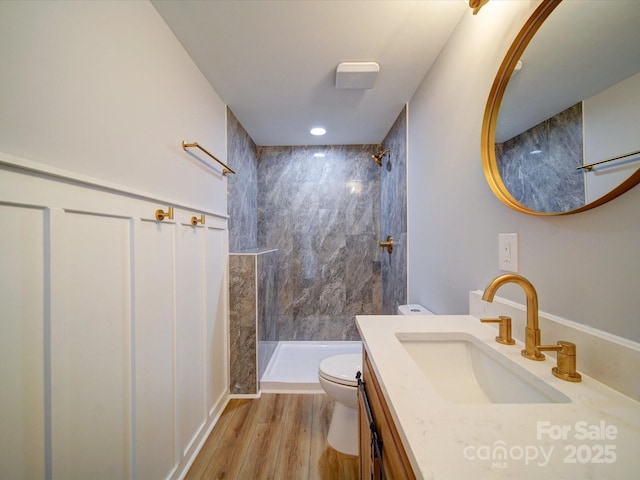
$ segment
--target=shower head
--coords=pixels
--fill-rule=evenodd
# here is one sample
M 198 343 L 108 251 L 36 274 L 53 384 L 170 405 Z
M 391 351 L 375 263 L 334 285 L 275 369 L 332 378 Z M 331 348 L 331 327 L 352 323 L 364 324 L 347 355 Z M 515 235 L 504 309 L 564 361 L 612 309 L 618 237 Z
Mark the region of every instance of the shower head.
M 390 152 L 390 149 L 386 149 L 386 150 L 379 152 L 376 154 L 372 155 L 372 157 L 376 163 L 380 166 L 382 166 L 382 159 L 386 154 Z

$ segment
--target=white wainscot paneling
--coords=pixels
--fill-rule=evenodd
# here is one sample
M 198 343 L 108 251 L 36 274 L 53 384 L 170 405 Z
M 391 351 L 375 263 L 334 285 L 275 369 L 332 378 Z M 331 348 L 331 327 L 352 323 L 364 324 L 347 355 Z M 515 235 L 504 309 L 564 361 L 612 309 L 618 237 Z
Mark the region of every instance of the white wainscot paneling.
M 53 477 L 71 479 L 102 478 L 131 478 L 131 367 L 130 344 L 131 333 L 130 310 L 130 219 L 52 211 L 51 220 L 51 294 L 51 356 Z
M 227 393 L 229 384 L 227 362 L 228 356 L 227 349 L 228 341 L 226 333 L 226 310 L 227 288 L 226 277 L 227 267 L 225 251 L 226 234 L 225 230 L 208 228 L 206 234 L 205 266 L 206 270 L 206 309 L 206 326 L 205 351 L 209 352 L 205 365 L 207 392 L 207 406 L 209 414 L 213 414 L 215 408 L 219 406 L 221 398 Z
M 0 382 L 0 478 L 14 479 L 29 478 L 45 478 L 45 393 L 43 321 L 45 287 L 44 282 L 44 210 L 14 205 L 0 205 Z
M 175 361 L 174 348 L 175 344 L 174 325 L 174 242 L 175 224 L 146 221 L 134 221 L 134 350 L 135 446 L 135 477 L 142 479 L 156 479 L 169 478 L 175 470 L 180 458 L 177 451 L 175 425 L 176 420 L 175 401 Z
M 204 212 L 145 195 L 59 171 L 48 172 L 27 161 L 14 161 L 0 153 L 0 374 L 0 478 L 54 478 L 75 479 L 182 478 L 228 400 L 227 247 L 226 218 L 213 212 Z M 175 220 L 155 221 L 154 211 L 175 206 Z M 188 219 L 206 213 L 206 225 L 193 227 Z
M 206 419 L 206 411 L 204 401 L 205 388 L 203 382 L 204 377 L 203 364 L 203 337 L 205 333 L 203 318 L 202 262 L 203 258 L 203 229 L 181 224 L 176 226 L 177 230 L 176 257 L 176 325 L 177 345 L 176 349 L 178 397 L 178 420 L 181 455 L 186 455 L 204 424 Z

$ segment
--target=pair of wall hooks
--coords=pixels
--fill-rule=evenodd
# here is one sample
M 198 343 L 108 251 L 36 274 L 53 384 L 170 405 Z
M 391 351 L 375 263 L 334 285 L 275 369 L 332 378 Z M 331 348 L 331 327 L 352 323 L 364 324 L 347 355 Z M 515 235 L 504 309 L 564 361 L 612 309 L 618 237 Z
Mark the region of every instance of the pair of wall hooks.
M 173 221 L 174 215 L 174 211 L 173 207 L 168 207 L 166 212 L 161 209 L 157 209 L 155 212 L 155 217 L 157 221 L 162 221 L 166 218 Z M 205 215 L 201 213 L 200 218 L 192 216 L 190 221 L 191 225 L 195 226 L 199 223 L 203 225 L 205 224 Z

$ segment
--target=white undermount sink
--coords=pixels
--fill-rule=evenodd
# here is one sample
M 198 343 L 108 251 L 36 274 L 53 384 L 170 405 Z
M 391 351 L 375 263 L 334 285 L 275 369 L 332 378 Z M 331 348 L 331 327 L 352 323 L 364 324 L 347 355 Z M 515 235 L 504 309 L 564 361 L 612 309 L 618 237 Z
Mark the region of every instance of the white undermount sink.
M 463 332 L 449 333 L 396 333 L 396 337 L 425 375 L 435 390 L 443 400 L 453 403 L 569 403 L 571 399 L 541 379 L 490 347 L 474 336 Z

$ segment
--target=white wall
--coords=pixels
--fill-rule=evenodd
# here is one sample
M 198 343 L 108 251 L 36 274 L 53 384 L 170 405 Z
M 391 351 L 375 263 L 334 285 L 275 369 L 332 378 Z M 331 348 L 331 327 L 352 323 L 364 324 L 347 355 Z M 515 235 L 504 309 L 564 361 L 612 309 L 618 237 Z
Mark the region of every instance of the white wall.
M 638 128 L 640 124 L 640 72 L 587 99 L 583 102 L 584 136 L 584 164 L 594 163 L 640 150 L 640 142 L 638 138 Z M 638 168 L 637 156 L 634 162 L 620 161 L 598 167 L 585 174 L 586 194 L 587 203 L 600 198 L 621 183 Z
M 228 311 L 226 181 L 219 169 L 209 170 L 179 146 L 182 139 L 195 140 L 225 160 L 225 106 L 149 2 L 0 2 L 0 7 L 0 337 L 0 478 L 177 478 L 182 476 L 228 400 Z M 175 220 L 155 221 L 154 210 L 175 205 Z M 190 216 L 206 214 L 206 225 L 191 226 Z
M 579 214 L 560 217 L 537 217 L 521 214 L 503 205 L 491 192 L 485 180 L 481 164 L 480 137 L 484 109 L 495 74 L 515 35 L 539 2 L 495 2 L 487 3 L 476 17 L 467 12 L 442 53 L 409 104 L 408 219 L 409 254 L 408 261 L 409 301 L 423 304 L 437 313 L 464 313 L 468 311 L 467 295 L 470 290 L 483 290 L 491 279 L 502 272 L 498 270 L 497 241 L 499 233 L 515 232 L 519 234 L 520 271 L 537 287 L 541 310 L 633 340 L 640 341 L 637 294 L 640 283 L 640 256 L 637 249 L 640 236 L 640 188 L 636 188 L 604 206 Z M 498 295 L 524 304 L 524 295 L 518 287 L 509 285 L 499 291 Z M 552 342 L 558 339 L 546 338 L 542 331 L 543 341 Z
M 209 210 L 214 206 L 221 213 L 226 213 L 226 189 L 218 174 L 212 173 L 181 148 L 181 140 L 197 141 L 221 160 L 226 160 L 225 106 L 150 3 L 143 1 L 126 2 L 2 1 L 0 5 L 0 56 L 2 63 L 0 98 L 0 152 L 106 180 Z

